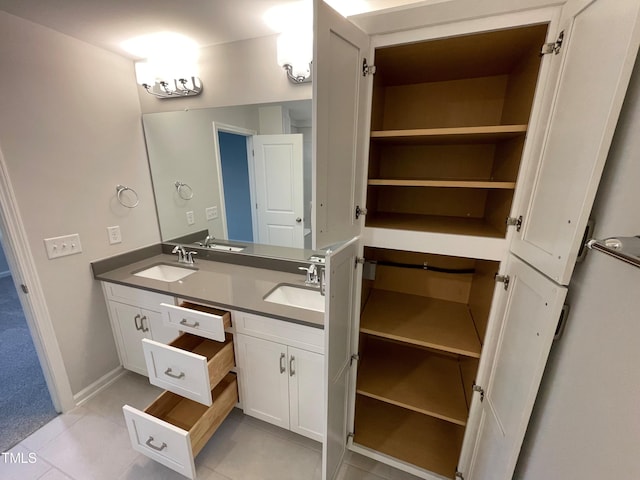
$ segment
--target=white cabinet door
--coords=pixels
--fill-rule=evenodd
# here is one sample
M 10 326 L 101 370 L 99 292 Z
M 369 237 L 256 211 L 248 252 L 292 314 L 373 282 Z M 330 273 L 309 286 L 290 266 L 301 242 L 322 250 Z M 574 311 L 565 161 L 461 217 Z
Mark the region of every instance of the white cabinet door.
M 245 413 L 283 428 L 289 429 L 289 406 L 287 352 L 287 347 L 281 344 L 241 334 L 236 334 L 236 344 L 238 348 L 238 368 L 240 376 L 240 387 L 242 391 L 242 402 Z
M 473 444 L 469 467 L 460 465 L 464 478 L 470 480 L 509 480 L 512 476 L 552 343 L 567 289 L 556 284 L 516 257 L 511 255 L 505 270 L 510 278 L 504 306 L 504 322 L 492 321 L 491 331 L 487 333 L 488 342 L 484 347 L 496 352 L 486 368 L 481 365 L 478 380 L 479 385 L 484 389 L 484 394 L 475 393 L 471 410 L 476 419 L 470 419 L 469 424 L 479 422 L 473 438 L 465 437 L 465 441 Z
M 513 237 L 512 251 L 558 283 L 567 285 L 570 279 L 622 104 L 640 42 L 639 16 L 640 4 L 637 0 L 570 0 L 563 9 L 561 24 L 564 36 L 561 54 L 552 60 L 561 68 L 557 88 L 548 90 L 543 98 L 543 105 L 552 105 L 546 136 L 542 134 L 536 136 L 534 150 L 541 159 L 536 171 L 528 175 L 532 180 L 526 188 L 531 190 L 530 203 L 524 214 L 522 230 Z
M 324 372 L 326 380 L 325 405 L 325 413 L 323 417 L 326 422 L 323 444 L 323 480 L 336 478 L 346 449 L 348 410 L 347 400 L 350 372 L 351 349 L 355 310 L 357 302 L 354 292 L 356 273 L 356 259 L 358 238 L 354 238 L 334 251 L 327 254 L 325 267 L 326 271 L 325 326 L 325 359 Z
M 142 339 L 151 337 L 148 325 L 143 319 L 143 312 L 139 308 L 128 305 L 110 301 L 108 302 L 112 317 L 115 321 L 118 330 L 116 339 L 120 347 L 121 360 L 124 367 L 135 372 L 147 376 L 146 364 L 142 347 Z
M 321 442 L 324 428 L 324 384 L 323 380 L 324 370 L 324 359 L 323 355 L 292 347 L 288 347 L 289 386 L 290 406 L 290 430 Z
M 313 170 L 312 215 L 313 249 L 319 249 L 355 236 L 359 234 L 361 220 L 355 220 L 355 208 L 362 196 L 362 161 L 358 162 L 365 144 L 365 130 L 369 124 L 365 121 L 366 89 L 366 78 L 362 73 L 363 60 L 369 50 L 369 37 L 321 0 L 314 0 L 313 107 Z
M 158 312 L 147 310 L 142 310 L 144 323 L 150 330 L 150 338 L 160 343 L 167 344 L 171 342 L 181 334 L 178 329 L 166 326 L 163 321 L 162 314 Z
M 298 248 L 304 248 L 304 221 L 303 168 L 303 134 L 291 134 L 287 135 L 253 135 L 254 160 L 257 212 L 257 243 Z

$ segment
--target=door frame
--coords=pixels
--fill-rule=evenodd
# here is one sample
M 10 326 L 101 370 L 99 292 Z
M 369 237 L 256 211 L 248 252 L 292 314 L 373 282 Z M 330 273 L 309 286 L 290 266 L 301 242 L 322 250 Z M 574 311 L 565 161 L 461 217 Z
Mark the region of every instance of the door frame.
M 20 213 L 3 154 L 0 147 L 0 228 L 3 233 L 3 247 L 24 314 L 55 410 L 59 412 L 65 412 L 75 408 L 76 404 L 53 325 L 48 309 L 34 260 L 29 247 L 28 239 Z M 28 294 L 21 293 L 22 284 L 28 287 Z
M 212 121 L 214 149 L 215 166 L 219 181 L 220 191 L 220 216 L 223 230 L 224 238 L 228 240 L 228 234 L 226 210 L 224 191 L 224 184 L 222 174 L 221 157 L 219 141 L 219 132 L 224 132 L 246 137 L 247 156 L 250 194 L 253 238 L 255 239 L 257 228 L 257 219 L 255 209 L 256 200 L 255 189 L 255 180 L 253 152 L 253 136 L 257 134 L 256 131 L 228 124 Z

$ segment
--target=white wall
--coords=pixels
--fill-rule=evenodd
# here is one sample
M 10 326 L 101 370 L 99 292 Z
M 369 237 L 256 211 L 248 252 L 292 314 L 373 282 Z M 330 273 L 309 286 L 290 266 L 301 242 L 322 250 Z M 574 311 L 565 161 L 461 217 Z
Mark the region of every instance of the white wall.
M 140 120 L 140 108 L 131 61 L 0 11 L 0 83 L 3 92 L 0 96 L 0 142 L 43 290 L 73 392 L 77 393 L 119 365 L 102 293 L 90 270 L 90 261 L 159 242 L 159 236 Z M 47 259 L 43 238 L 79 232 L 83 249 L 82 254 L 51 260 Z M 135 188 L 141 204 L 136 209 L 127 209 L 117 204 L 115 196 L 117 183 Z M 113 225 L 121 226 L 123 243 L 109 246 L 106 227 Z
M 523 480 L 558 479 L 572 480 L 629 479 L 640 478 L 638 451 L 640 442 L 640 270 L 597 252 L 590 252 L 585 262 L 577 266 L 569 288 L 570 317 L 563 336 L 553 347 L 520 458 L 515 478 Z M 595 238 L 640 235 L 640 188 L 640 63 L 636 65 L 597 197 L 592 216 L 596 221 Z
M 160 100 L 146 93 L 142 87 L 138 87 L 141 106 L 143 113 L 210 107 L 282 102 L 285 101 L 311 99 L 311 84 L 295 85 L 289 82 L 284 71 L 276 62 L 276 45 L 277 35 L 264 37 L 202 48 L 199 61 L 200 75 L 203 85 L 203 91 L 199 96 L 193 97 Z

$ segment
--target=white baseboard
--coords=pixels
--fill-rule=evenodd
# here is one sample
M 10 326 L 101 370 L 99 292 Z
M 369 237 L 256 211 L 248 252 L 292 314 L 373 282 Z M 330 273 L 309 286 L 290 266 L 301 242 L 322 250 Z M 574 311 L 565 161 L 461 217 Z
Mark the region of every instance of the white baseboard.
M 76 394 L 74 394 L 74 400 L 77 406 L 80 406 L 109 386 L 127 372 L 121 365 Z

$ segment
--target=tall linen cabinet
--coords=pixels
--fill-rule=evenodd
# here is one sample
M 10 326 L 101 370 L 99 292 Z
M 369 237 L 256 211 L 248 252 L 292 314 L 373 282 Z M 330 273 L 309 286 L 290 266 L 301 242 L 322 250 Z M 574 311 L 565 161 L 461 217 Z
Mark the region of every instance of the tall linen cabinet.
M 563 5 L 512 12 L 493 8 L 489 16 L 476 2 L 457 0 L 359 19 L 376 34 L 369 35 L 319 1 L 314 1 L 314 226 L 316 249 L 353 239 L 337 249 L 346 284 L 328 286 L 325 357 L 327 427 L 323 440 L 323 479 L 335 478 L 347 448 L 427 479 L 508 480 L 512 476 L 565 299 L 567 289 L 640 42 L 639 0 L 570 0 Z

